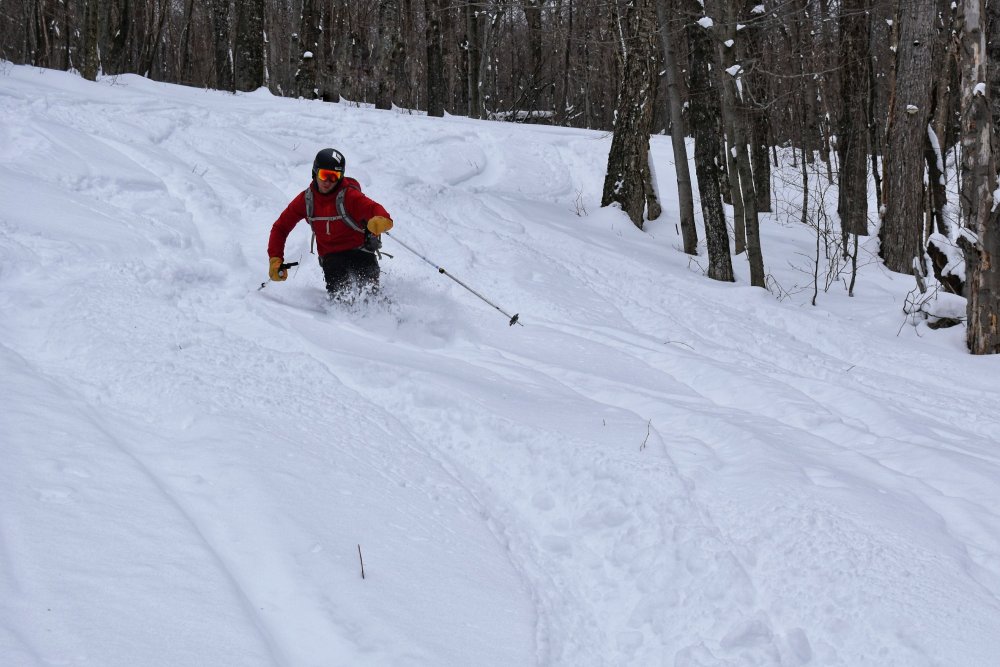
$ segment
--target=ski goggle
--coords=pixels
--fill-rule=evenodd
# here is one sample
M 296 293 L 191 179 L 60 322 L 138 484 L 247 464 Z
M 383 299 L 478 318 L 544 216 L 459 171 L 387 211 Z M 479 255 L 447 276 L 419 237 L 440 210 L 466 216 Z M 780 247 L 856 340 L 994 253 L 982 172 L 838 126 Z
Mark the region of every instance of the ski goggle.
M 324 181 L 336 181 L 341 179 L 343 175 L 343 170 L 319 169 L 317 171 L 317 179 Z

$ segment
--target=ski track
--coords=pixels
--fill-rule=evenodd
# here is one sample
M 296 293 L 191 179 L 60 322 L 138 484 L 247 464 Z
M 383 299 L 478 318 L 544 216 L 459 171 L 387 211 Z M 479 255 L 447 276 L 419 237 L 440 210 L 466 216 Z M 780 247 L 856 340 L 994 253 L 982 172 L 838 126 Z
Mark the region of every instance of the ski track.
M 524 126 L 477 135 L 477 124 L 457 119 L 393 156 L 401 164 L 420 162 L 426 170 L 384 169 L 385 160 L 422 119 L 394 116 L 377 124 L 359 109 L 295 103 L 296 131 L 275 131 L 287 113 L 244 114 L 269 100 L 236 96 L 232 115 L 198 104 L 199 91 L 179 92 L 187 107 L 149 97 L 140 121 L 85 87 L 89 101 L 58 92 L 36 99 L 0 88 L 2 110 L 15 118 L 4 137 L 42 155 L 107 156 L 107 166 L 77 175 L 25 174 L 63 194 L 40 208 L 81 210 L 114 226 L 117 240 L 76 228 L 57 241 L 0 218 L 0 307 L 11 309 L 20 290 L 40 317 L 57 312 L 60 319 L 35 325 L 29 312 L 3 324 L 5 368 L 18 368 L 35 395 L 60 394 L 93 428 L 86 455 L 60 453 L 70 434 L 48 445 L 47 487 L 33 490 L 39 503 L 77 503 L 102 467 L 123 470 L 202 573 L 242 609 L 232 627 L 253 626 L 259 646 L 227 664 L 469 664 L 467 649 L 492 650 L 489 664 L 591 665 L 944 665 L 963 645 L 996 633 L 1000 609 L 1000 514 L 983 499 L 996 494 L 998 419 L 972 409 L 990 383 L 924 387 L 926 359 L 861 354 L 844 359 L 821 312 L 794 321 L 758 289 L 713 305 L 679 284 L 666 289 L 645 256 L 664 251 L 633 242 L 636 231 L 613 215 L 573 216 L 581 192 L 597 187 L 595 135 L 567 130 L 543 144 Z M 399 252 L 385 264 L 386 287 L 396 306 L 346 312 L 326 305 L 302 229 L 289 242 L 304 261 L 289 283 L 255 291 L 269 223 L 304 183 L 312 138 L 329 127 L 331 113 L 352 129 L 341 144 L 366 188 L 400 214 L 397 231 L 462 275 L 489 276 L 488 292 L 505 305 L 531 293 L 523 327 L 506 328 L 500 316 Z M 447 618 L 436 636 L 394 643 L 386 627 L 406 627 L 401 615 L 437 608 L 418 599 L 468 596 L 469 552 L 494 574 L 496 588 L 463 605 L 465 627 Z M 83 641 L 65 629 L 62 653 L 17 626 L 0 628 L 0 654 L 20 665 L 124 660 L 70 653 Z M 0 544 L 4 591 L 15 594 L 42 584 L 5 538 Z M 408 573 L 415 566 L 431 572 L 441 591 L 417 590 Z M 355 541 L 370 550 L 372 581 L 358 578 Z M 215 170 L 219 153 L 234 165 L 264 165 L 274 173 Z M 492 627 L 484 607 L 496 599 L 511 607 L 490 611 L 512 621 Z M 400 561 L 416 542 L 429 552 L 418 563 Z M 0 511 L 2 535 L 9 535 L 17 518 Z M 233 437 L 219 441 L 209 423 L 224 423 Z M 43 465 L 18 449 L 18 467 Z M 315 469 L 329 470 L 329 485 L 315 485 Z M 921 404 L 917 428 L 903 405 Z M 93 263 L 63 265 L 64 258 L 83 254 Z M 388 518 L 384 526 L 367 525 L 365 513 Z M 477 639 L 448 643 L 462 628 Z M 914 599 L 937 616 L 915 614 Z M 920 534 L 931 516 L 937 535 Z M 152 655 L 126 645 L 121 655 Z M 766 473 L 768 488 L 748 482 Z M 504 250 L 484 257 L 480 245 Z

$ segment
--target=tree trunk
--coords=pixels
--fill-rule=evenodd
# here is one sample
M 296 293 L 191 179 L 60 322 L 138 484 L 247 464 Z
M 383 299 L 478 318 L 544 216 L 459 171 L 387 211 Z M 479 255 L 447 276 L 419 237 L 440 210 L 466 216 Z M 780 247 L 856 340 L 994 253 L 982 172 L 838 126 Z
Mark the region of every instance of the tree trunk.
M 882 154 L 882 144 L 880 140 L 881 133 L 880 120 L 875 111 L 878 96 L 876 83 L 877 79 L 873 58 L 868 62 L 869 83 L 867 99 L 866 121 L 868 125 L 869 145 L 871 164 L 871 171 L 874 183 L 877 211 L 880 218 L 883 210 L 883 181 L 878 159 Z
M 479 3 L 469 2 L 463 9 L 465 18 L 467 61 L 468 117 L 480 119 L 484 117 L 483 108 L 482 92 L 483 82 L 480 77 L 480 63 L 482 56 L 482 31 L 483 19 L 479 16 L 482 9 Z
M 840 123 L 837 140 L 837 147 L 839 167 L 839 190 L 838 209 L 842 233 L 845 238 L 850 234 L 868 236 L 867 158 L 868 150 L 866 112 L 868 97 L 868 60 L 867 56 L 868 32 L 868 0 L 843 0 L 840 22 L 840 53 L 842 85 Z
M 61 30 L 62 42 L 61 48 L 62 54 L 62 70 L 68 70 L 73 68 L 72 49 L 72 45 L 71 38 L 75 28 L 71 13 L 72 9 L 71 3 L 65 1 L 60 3 L 62 6 L 62 25 L 56 28 L 58 34 Z
M 84 55 L 81 70 L 83 77 L 95 82 L 100 68 L 98 39 L 100 34 L 99 23 L 98 0 L 86 0 L 84 33 L 85 37 Z
M 241 91 L 253 91 L 264 85 L 265 64 L 264 17 L 264 0 L 242 0 L 237 6 L 238 15 L 236 36 L 235 63 L 235 89 Z
M 730 204 L 733 208 L 734 247 L 734 254 L 739 255 L 745 253 L 747 248 L 746 233 L 746 217 L 739 179 L 739 172 L 731 142 L 731 138 L 735 131 L 732 125 L 731 115 L 727 115 L 723 108 L 720 95 L 720 129 L 723 139 L 720 143 L 721 155 L 720 163 L 725 163 L 723 191 L 724 202 L 727 194 Z M 715 90 L 721 89 L 725 84 L 716 71 Z
M 191 56 L 190 43 L 192 28 L 192 19 L 194 7 L 194 0 L 188 0 L 184 22 L 182 28 L 182 36 L 180 48 L 180 55 L 178 73 L 181 83 L 190 83 L 191 75 Z
M 687 133 L 682 110 L 683 98 L 680 78 L 677 69 L 675 52 L 670 35 L 673 27 L 668 17 L 674 14 L 666 4 L 666 0 L 656 0 L 656 8 L 662 49 L 667 90 L 668 113 L 670 119 L 672 143 L 678 192 L 680 224 L 684 252 L 696 256 L 698 239 L 695 223 L 692 186 L 685 142 Z
M 31 31 L 33 35 L 33 50 L 31 62 L 34 65 L 40 67 L 49 67 L 48 46 L 48 39 L 44 16 L 45 12 L 45 0 L 31 0 Z
M 407 61 L 408 51 L 406 43 L 406 25 L 411 14 L 410 7 L 410 0 L 400 0 L 399 13 L 399 39 L 392 54 L 389 75 L 393 81 L 394 96 L 398 104 L 412 108 L 416 106 L 414 94 L 412 90 L 412 79 L 408 73 L 408 65 Z
M 643 173 L 644 193 L 646 200 L 646 216 L 648 220 L 655 220 L 659 218 L 662 213 L 662 209 L 657 191 L 657 179 L 655 170 L 651 159 L 651 155 L 647 151 L 647 157 L 646 166 Z
M 455 37 L 457 33 L 456 19 L 458 14 L 454 3 L 442 1 L 439 5 L 440 26 L 441 36 L 440 40 L 441 48 L 442 94 L 444 111 L 454 114 L 457 108 L 463 109 L 467 107 L 467 102 L 465 98 L 466 88 L 457 75 L 458 71 L 458 63 L 456 51 L 457 41 Z
M 378 64 L 376 68 L 377 88 L 375 103 L 376 109 L 391 110 L 395 91 L 393 72 L 394 61 L 398 57 L 397 52 L 401 47 L 400 26 L 400 18 L 398 0 L 385 0 L 379 4 L 378 44 L 376 46 Z
M 751 272 L 751 285 L 765 288 L 765 275 L 759 235 L 759 223 L 745 125 L 745 114 L 740 113 L 744 107 L 737 84 L 743 67 L 736 64 L 733 52 L 737 31 L 731 4 L 724 8 L 718 0 L 706 1 L 706 15 L 711 16 L 716 24 L 717 61 L 719 65 L 718 74 L 722 91 L 722 114 L 729 132 L 729 145 L 736 164 L 739 191 L 733 193 L 734 201 L 738 198 L 742 201 L 745 225 L 747 254 Z
M 643 227 L 647 198 L 646 174 L 648 170 L 649 136 L 652 128 L 653 112 L 657 74 L 655 66 L 655 17 L 651 0 L 628 0 L 619 19 L 620 35 L 624 50 L 624 75 L 619 91 L 617 111 L 602 199 L 602 207 L 617 202 L 637 227 Z
M 908 0 L 900 5 L 897 23 L 899 34 L 896 56 L 895 83 L 889 105 L 884 182 L 884 196 L 885 214 L 879 235 L 881 243 L 880 252 L 887 268 L 898 273 L 913 274 L 915 261 L 923 262 L 923 207 L 924 161 L 923 151 L 927 140 L 927 127 L 930 120 L 934 77 L 932 69 L 933 42 L 936 38 L 934 24 L 936 11 L 935 0 Z
M 425 6 L 426 22 L 426 56 L 427 115 L 435 117 L 443 117 L 445 109 L 445 81 L 444 60 L 441 25 L 443 6 L 442 0 L 426 0 Z
M 212 12 L 213 49 L 216 79 L 216 88 L 222 90 L 232 90 L 233 76 L 230 37 L 230 5 L 229 0 L 212 0 L 211 8 Z
M 561 40 L 562 52 L 562 62 L 559 63 L 561 78 L 556 94 L 556 98 L 554 102 L 554 109 L 556 116 L 556 122 L 561 125 L 571 126 L 577 111 L 570 109 L 571 88 L 576 68 L 576 64 L 571 57 L 574 52 L 573 42 L 574 34 L 574 9 L 573 2 L 567 2 L 566 9 L 565 37 Z
M 945 26 L 956 38 L 943 37 L 935 41 L 931 61 L 937 65 L 936 82 L 933 90 L 932 117 L 928 127 L 924 153 L 928 176 L 928 223 L 925 230 L 927 237 L 936 232 L 948 236 L 948 222 L 944 216 L 947 203 L 945 152 L 949 143 L 949 136 L 953 136 L 952 121 L 953 94 L 951 90 L 953 81 L 957 81 L 956 64 L 958 43 L 963 28 L 958 24 L 959 9 L 948 0 L 939 0 L 938 16 L 946 19 Z M 942 282 L 946 287 L 950 283 Z M 940 273 L 935 267 L 935 274 Z
M 299 64 L 294 76 L 294 87 L 295 95 L 302 98 L 311 99 L 317 96 L 317 58 L 320 52 L 319 37 L 319 17 L 313 0 L 303 0 L 299 26 Z
M 747 72 L 743 77 L 743 86 L 749 89 L 749 98 L 744 105 L 746 109 L 747 135 L 749 146 L 756 206 L 757 212 L 772 212 L 771 178 L 770 163 L 768 159 L 769 125 L 767 114 L 768 101 L 764 97 L 766 88 L 764 75 L 758 72 Z M 755 62 L 760 60 L 762 49 L 764 24 L 761 18 L 762 14 L 753 13 L 751 9 L 762 5 L 757 0 L 753 0 L 744 3 L 744 15 L 739 22 L 743 25 L 738 34 L 743 37 L 740 57 Z
M 152 2 L 149 7 L 150 12 L 149 23 L 141 52 L 138 70 L 144 76 L 150 76 L 156 63 L 156 58 L 163 40 L 163 36 L 167 19 L 170 14 L 170 4 L 169 0 L 161 2 Z
M 997 186 L 996 131 L 992 119 L 997 100 L 989 97 L 996 92 L 981 84 L 987 81 L 986 25 L 996 30 L 997 6 L 992 1 L 989 8 L 991 21 L 987 20 L 986 0 L 964 0 L 962 4 L 963 17 L 962 58 L 962 129 L 963 161 L 962 204 L 968 224 L 976 236 L 975 242 L 962 236 L 960 241 L 966 257 L 967 327 L 967 346 L 973 354 L 1000 354 L 1000 214 L 994 205 L 994 192 Z M 998 38 L 997 34 L 990 34 L 991 41 Z
M 803 128 L 801 135 L 805 143 L 801 146 L 803 157 L 809 165 L 814 163 L 817 149 L 817 138 L 818 134 L 816 112 L 818 92 L 811 72 L 815 70 L 813 59 L 812 25 L 809 16 L 809 0 L 795 0 L 797 19 L 794 24 L 795 30 L 794 42 L 798 50 L 795 56 L 798 63 L 800 75 L 799 81 L 801 88 L 798 108 L 800 113 L 799 121 Z
M 772 212 L 771 176 L 770 163 L 768 157 L 769 125 L 766 112 L 761 108 L 754 106 L 749 109 L 749 128 L 750 156 L 753 176 L 756 206 L 758 212 Z
M 988 0 L 986 6 L 986 56 L 988 65 L 986 73 L 994 133 L 1000 132 L 1000 3 L 995 0 Z
M 943 150 L 945 134 L 935 132 L 934 125 L 927 125 L 927 139 L 924 146 L 924 155 L 927 171 L 929 216 L 930 221 L 925 230 L 925 238 L 936 232 L 948 236 L 948 224 L 944 216 L 945 207 L 947 203 L 946 182 Z
M 108 5 L 108 30 L 111 40 L 108 58 L 105 62 L 110 68 L 111 73 L 117 74 L 129 70 L 128 44 L 131 32 L 131 21 L 130 0 L 117 0 Z
M 712 49 L 706 31 L 699 25 L 688 20 L 689 42 L 691 46 L 689 98 L 691 126 L 695 142 L 694 159 L 704 225 L 709 263 L 708 276 L 715 280 L 733 282 L 734 278 L 730 252 L 729 239 L 722 198 L 718 160 L 720 153 L 720 134 L 718 98 L 717 90 L 713 90 L 709 65 L 712 61 Z M 697 0 L 686 0 L 688 10 L 701 12 Z
M 523 107 L 527 112 L 538 111 L 544 88 L 542 84 L 543 46 L 542 0 L 519 0 L 524 15 L 527 28 L 526 34 L 528 61 L 525 70 L 529 75 L 522 95 L 524 102 Z
M 350 57 L 347 46 L 353 40 L 349 33 L 345 3 L 320 0 L 312 0 L 315 39 L 316 43 L 314 70 L 315 83 L 314 92 L 315 97 L 324 101 L 334 103 L 340 102 L 344 89 L 345 70 L 349 67 Z

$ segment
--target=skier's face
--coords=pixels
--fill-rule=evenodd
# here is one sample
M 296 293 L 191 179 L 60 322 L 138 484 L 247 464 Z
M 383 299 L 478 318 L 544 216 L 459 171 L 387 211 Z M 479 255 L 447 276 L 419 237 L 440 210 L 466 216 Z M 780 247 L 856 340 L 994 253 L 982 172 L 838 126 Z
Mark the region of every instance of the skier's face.
M 342 171 L 323 169 L 318 169 L 316 177 L 317 189 L 324 194 L 328 193 L 333 190 L 343 175 Z

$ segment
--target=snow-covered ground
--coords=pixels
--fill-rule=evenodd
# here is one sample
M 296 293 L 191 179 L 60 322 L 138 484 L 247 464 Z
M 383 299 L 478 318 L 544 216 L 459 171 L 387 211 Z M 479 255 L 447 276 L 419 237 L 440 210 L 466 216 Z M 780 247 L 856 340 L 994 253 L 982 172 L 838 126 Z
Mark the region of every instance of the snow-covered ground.
M 652 142 L 666 214 L 640 232 L 618 211 L 598 207 L 610 135 L 600 132 L 421 116 L 251 94 L 237 96 L 121 76 L 90 83 L 68 73 L 0 65 L 0 665 L 200 666 L 467 665 L 900 665 L 1000 665 L 1000 359 L 966 355 L 962 327 L 935 331 L 901 312 L 914 283 L 866 258 L 853 299 L 838 282 L 811 307 L 810 266 L 816 236 L 790 212 L 765 217 L 762 245 L 775 292 L 749 287 L 745 258 L 736 257 L 738 284 L 713 283 L 679 248 L 669 139 Z M 267 271 L 266 242 L 272 221 L 308 180 L 312 156 L 327 145 L 346 153 L 349 172 L 393 214 L 397 236 L 522 320 L 519 327 L 388 238 L 382 280 L 393 306 L 351 310 L 328 307 L 304 223 L 291 235 L 287 260 L 303 262 L 287 282 L 258 289 Z

